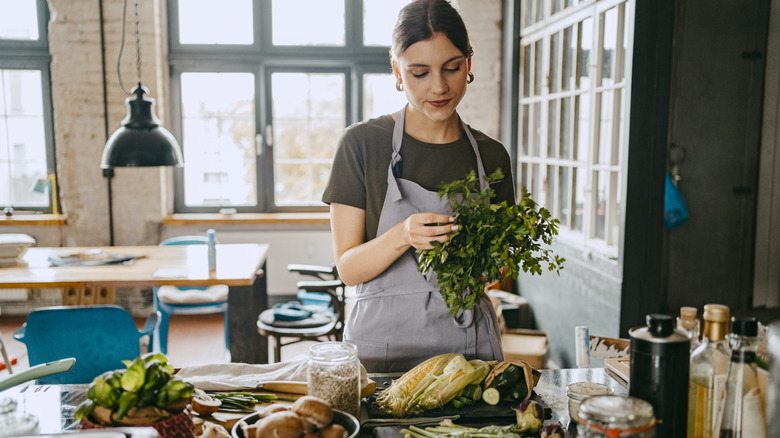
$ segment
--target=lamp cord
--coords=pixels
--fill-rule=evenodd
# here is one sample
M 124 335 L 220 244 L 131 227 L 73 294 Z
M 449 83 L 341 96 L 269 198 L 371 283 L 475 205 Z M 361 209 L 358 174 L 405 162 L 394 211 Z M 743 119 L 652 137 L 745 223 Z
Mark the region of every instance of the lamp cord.
M 141 74 L 142 70 L 140 36 L 140 23 L 139 4 L 138 0 L 134 0 L 134 17 L 135 33 L 136 55 L 136 65 L 138 84 L 141 85 Z M 126 94 L 131 95 L 133 92 L 126 87 L 123 81 L 121 71 L 121 60 L 124 49 L 126 29 L 126 20 L 127 0 L 123 0 L 122 33 L 120 47 L 117 62 L 117 71 L 119 82 L 123 90 Z

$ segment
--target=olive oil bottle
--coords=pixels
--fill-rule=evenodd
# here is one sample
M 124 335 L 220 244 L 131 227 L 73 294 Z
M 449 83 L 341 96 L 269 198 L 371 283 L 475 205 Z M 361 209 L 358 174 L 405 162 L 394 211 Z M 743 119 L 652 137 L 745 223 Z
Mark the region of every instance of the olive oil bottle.
M 730 315 L 729 309 L 726 305 L 712 304 L 704 305 L 704 327 L 701 345 L 691 353 L 690 370 L 687 438 L 710 438 L 715 437 L 720 426 L 716 423 L 725 392 L 725 384 L 729 365 L 730 351 L 725 340 L 729 330 L 728 326 Z

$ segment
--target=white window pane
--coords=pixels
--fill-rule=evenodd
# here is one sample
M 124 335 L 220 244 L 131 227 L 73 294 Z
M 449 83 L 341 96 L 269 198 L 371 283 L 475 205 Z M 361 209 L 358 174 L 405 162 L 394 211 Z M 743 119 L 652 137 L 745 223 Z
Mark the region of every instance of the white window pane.
M 407 103 L 405 93 L 397 91 L 395 87 L 396 78 L 392 73 L 385 74 L 367 74 L 363 75 L 363 120 L 365 120 L 398 111 Z
M 593 18 L 588 18 L 583 21 L 580 26 L 580 36 L 579 50 L 580 64 L 581 66 L 578 79 L 579 88 L 584 89 L 590 89 L 590 70 L 591 54 L 593 31 Z
M 344 0 L 273 0 L 272 5 L 272 18 L 273 32 L 272 40 L 274 45 L 332 46 L 345 46 L 345 17 Z
M 363 44 L 367 46 L 390 46 L 392 31 L 397 19 L 399 11 L 411 1 L 409 0 L 363 0 L 363 27 L 364 31 L 363 40 Z
M 249 73 L 183 73 L 181 77 L 183 126 L 182 146 L 184 155 L 185 203 L 189 206 L 232 206 L 255 205 L 257 200 L 256 189 L 256 160 L 254 140 L 256 131 L 254 110 L 255 76 Z
M 320 199 L 326 183 L 339 137 L 346 124 L 346 109 L 345 105 L 346 79 L 343 73 L 273 73 L 271 77 L 272 83 L 272 114 L 274 153 L 274 203 L 279 206 L 310 205 L 321 205 Z
M 39 40 L 37 17 L 36 0 L 0 0 L 0 39 L 21 40 Z
M 252 44 L 254 40 L 253 33 L 253 13 L 252 0 L 220 0 L 219 6 L 215 8 L 215 3 L 211 0 L 178 0 L 179 12 L 180 44 L 232 44 L 245 45 Z
M 45 124 L 42 112 L 42 96 L 40 72 L 35 70 L 0 70 L 0 128 L 0 204 L 24 207 L 44 207 L 49 205 L 49 197 L 44 194 L 34 192 L 33 188 L 37 179 L 46 177 L 47 173 L 45 130 Z
M 601 85 L 609 85 L 614 83 L 615 71 L 614 73 L 617 42 L 619 38 L 618 33 L 618 9 L 614 7 L 605 12 L 602 16 L 603 22 L 603 39 L 601 49 Z
M 612 91 L 607 90 L 600 94 L 600 106 L 601 110 L 600 115 L 600 123 L 598 147 L 598 163 L 610 164 L 612 160 L 612 150 L 613 138 L 612 134 L 615 121 L 613 118 L 614 107 L 613 103 L 614 97 Z
M 575 200 L 574 230 L 582 232 L 583 230 L 583 224 L 585 211 L 586 199 L 585 193 L 586 189 L 586 172 L 577 168 L 574 169 L 575 175 Z

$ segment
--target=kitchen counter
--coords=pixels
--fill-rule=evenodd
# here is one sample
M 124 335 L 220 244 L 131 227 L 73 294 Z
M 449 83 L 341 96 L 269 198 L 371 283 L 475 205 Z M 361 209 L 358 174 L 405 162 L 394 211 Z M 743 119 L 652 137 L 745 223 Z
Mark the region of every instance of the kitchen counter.
M 37 416 L 40 423 L 40 434 L 49 434 L 76 429 L 77 425 L 73 417 L 77 407 L 86 397 L 85 392 L 88 385 L 34 385 L 15 387 L 0 393 L 0 397 L 12 397 L 18 400 L 18 409 Z M 542 370 L 540 381 L 534 389 L 535 394 L 534 398 L 540 401 L 549 410 L 550 418 L 545 422 L 556 421 L 569 428 L 568 401 L 565 388 L 571 383 L 585 381 L 602 383 L 614 389 L 615 394 L 627 394 L 628 389 L 602 368 L 591 368 L 587 369 L 576 369 Z M 399 431 L 406 426 L 400 424 L 396 426 L 384 426 L 364 430 L 360 436 L 392 437 L 400 436 Z M 506 417 L 489 424 L 511 424 L 511 418 Z M 458 423 L 469 424 L 469 419 L 455 421 Z M 482 419 L 479 421 L 491 421 L 495 419 Z M 569 436 L 574 436 L 572 428 Z

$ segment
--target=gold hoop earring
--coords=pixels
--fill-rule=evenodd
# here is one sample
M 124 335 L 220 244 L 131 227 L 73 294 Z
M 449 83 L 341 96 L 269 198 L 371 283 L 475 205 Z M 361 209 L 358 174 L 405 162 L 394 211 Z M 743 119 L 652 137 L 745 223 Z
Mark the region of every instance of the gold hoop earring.
M 468 72 L 468 76 L 467 83 L 469 84 L 473 82 L 474 80 L 474 74 L 470 71 Z
M 404 90 L 403 84 L 400 78 L 398 78 L 396 84 L 396 90 L 400 92 L 403 92 Z

